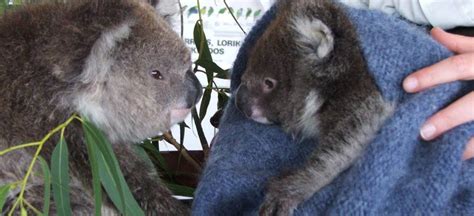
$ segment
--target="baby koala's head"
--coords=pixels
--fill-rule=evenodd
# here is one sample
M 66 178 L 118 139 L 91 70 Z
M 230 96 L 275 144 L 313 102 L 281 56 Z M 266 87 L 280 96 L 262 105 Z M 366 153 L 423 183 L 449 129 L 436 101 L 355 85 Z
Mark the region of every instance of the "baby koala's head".
M 290 19 L 286 17 L 279 16 L 269 26 L 250 51 L 247 66 L 241 79 L 241 83 L 235 94 L 236 107 L 248 117 L 258 122 L 266 124 L 274 123 L 281 124 L 286 130 L 301 121 L 309 112 L 313 114 L 319 109 L 318 103 L 322 103 L 318 97 L 317 87 L 319 82 L 332 74 L 325 69 L 332 64 L 331 56 L 334 41 L 331 30 L 320 20 L 299 17 Z M 311 102 L 310 106 L 306 105 Z

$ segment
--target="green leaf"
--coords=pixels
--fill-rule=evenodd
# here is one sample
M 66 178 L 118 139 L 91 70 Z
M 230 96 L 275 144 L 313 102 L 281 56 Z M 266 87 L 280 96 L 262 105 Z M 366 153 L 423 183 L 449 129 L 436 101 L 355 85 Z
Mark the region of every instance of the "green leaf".
M 4 13 L 8 6 L 7 3 L 8 0 L 0 0 L 0 15 L 2 15 Z
M 86 141 L 90 143 L 92 148 L 92 152 L 88 152 L 96 159 L 100 171 L 99 174 L 102 185 L 109 196 L 109 197 L 120 212 L 125 215 L 144 215 L 143 211 L 138 204 L 128 186 L 120 169 L 120 167 L 116 157 L 110 144 L 103 133 L 96 127 L 86 120 L 83 120 L 83 127 L 86 137 Z
M 241 8 L 237 11 L 236 16 L 237 19 L 241 17 L 243 13 L 243 8 Z
M 197 14 L 198 13 L 197 6 L 192 6 L 194 7 L 191 7 L 188 11 L 187 17 L 189 18 L 192 14 Z
M 204 6 L 203 9 L 202 7 L 200 11 L 201 15 L 203 14 L 206 14 L 207 10 L 206 6 L 205 8 Z
M 196 108 L 194 107 L 191 112 L 192 113 L 192 117 L 194 121 L 198 135 L 199 139 L 200 139 L 201 145 L 208 145 L 208 143 L 203 130 L 201 120 L 198 115 Z
M 61 137 L 59 142 L 53 151 L 51 159 L 51 176 L 52 182 L 53 196 L 56 206 L 58 215 L 65 215 L 63 216 L 71 215 L 70 195 L 70 190 L 69 181 L 70 183 L 69 174 L 69 165 L 68 150 L 67 145 L 63 137 Z
M 218 74 L 214 77 L 224 79 L 229 79 L 230 77 L 230 69 L 226 69 L 228 70 L 223 70 L 219 72 L 216 73 Z
M 200 52 L 200 55 L 198 59 L 212 61 L 212 58 L 211 53 L 209 49 L 206 36 L 202 28 L 202 26 L 200 22 L 198 20 L 195 25 L 193 35 L 195 44 L 198 51 L 199 54 Z
M 185 122 L 181 122 L 180 124 L 179 122 L 179 125 L 184 127 L 185 128 L 191 129 L 190 128 Z
M 214 72 L 218 74 L 222 74 L 226 73 L 226 70 L 223 69 L 214 62 L 211 60 L 202 59 L 198 59 L 195 63 L 200 66 L 206 69 L 206 72 Z M 212 78 L 210 81 L 208 78 L 208 82 L 212 81 Z
M 228 8 L 223 8 L 219 10 L 218 13 L 219 14 L 224 14 L 227 9 Z
M 167 164 L 165 159 L 164 158 L 161 154 L 156 146 L 150 142 L 144 142 L 144 144 L 140 145 L 149 155 L 151 155 L 153 160 L 160 170 L 165 172 L 164 173 L 170 178 L 172 178 L 172 173 Z
M 177 195 L 193 197 L 195 189 L 190 187 L 185 186 L 172 183 L 168 182 L 165 182 L 165 184 L 173 193 L 173 194 Z
M 208 11 L 208 17 L 209 17 L 213 14 L 214 10 L 213 6 L 212 8 L 211 6 Z
M 262 10 L 259 10 L 255 11 L 253 16 L 255 17 L 253 18 L 256 18 L 261 14 Z
M 9 194 L 9 192 L 12 186 L 11 184 L 7 184 L 7 185 L 0 186 L 0 213 L 3 212 L 3 207 Z
M 97 156 L 95 156 L 94 152 L 98 152 L 99 151 L 95 145 L 94 144 L 94 140 L 89 133 L 85 132 L 84 133 L 86 140 L 86 145 L 88 153 L 89 162 L 91 166 L 92 178 L 92 182 L 94 198 L 94 207 L 95 215 L 98 216 L 102 215 L 101 214 L 102 200 L 102 192 L 100 180 L 99 170 L 99 166 L 97 160 Z M 85 128 L 84 131 L 86 131 Z M 83 127 L 84 129 L 84 124 Z
M 212 91 L 211 87 L 213 86 L 211 85 L 209 85 L 204 92 L 202 98 L 200 108 L 199 116 L 201 120 L 201 122 L 204 118 L 207 112 L 207 111 L 210 101 Z
M 41 156 L 38 156 L 42 170 L 44 183 L 43 203 L 43 215 L 49 215 L 50 202 L 51 198 L 51 176 L 48 164 L 47 163 Z
M 250 15 L 251 17 L 252 11 L 252 10 L 253 9 L 249 8 L 248 7 L 247 12 L 245 17 L 248 18 Z

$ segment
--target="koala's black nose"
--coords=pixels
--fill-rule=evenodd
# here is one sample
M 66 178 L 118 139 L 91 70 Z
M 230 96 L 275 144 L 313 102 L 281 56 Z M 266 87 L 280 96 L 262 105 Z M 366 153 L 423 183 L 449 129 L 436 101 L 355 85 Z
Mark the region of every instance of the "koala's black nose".
M 236 91 L 235 96 L 235 101 L 236 107 L 248 117 L 251 117 L 252 113 L 252 110 L 248 99 L 249 91 L 246 85 L 241 84 Z
M 202 86 L 201 84 L 193 72 L 189 70 L 186 74 L 186 87 L 188 90 L 186 101 L 188 108 L 190 108 L 194 106 L 200 99 L 202 95 Z

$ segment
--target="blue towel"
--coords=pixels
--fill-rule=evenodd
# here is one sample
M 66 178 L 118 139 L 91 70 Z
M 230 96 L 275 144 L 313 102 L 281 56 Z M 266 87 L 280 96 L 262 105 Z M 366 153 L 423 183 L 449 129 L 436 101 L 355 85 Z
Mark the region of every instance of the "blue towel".
M 396 103 L 397 107 L 393 116 L 386 122 L 360 159 L 331 183 L 301 205 L 296 211 L 297 215 L 474 215 L 474 160 L 461 161 L 462 153 L 470 137 L 474 135 L 474 123 L 466 124 L 451 131 L 431 142 L 421 141 L 419 134 L 419 128 L 429 116 L 474 89 L 474 82 L 458 82 L 442 85 L 420 93 L 412 94 L 405 93 L 402 88 L 402 80 L 409 74 L 421 68 L 435 63 L 452 55 L 449 51 L 434 41 L 424 29 L 409 24 L 402 20 L 373 11 L 344 8 L 357 30 L 362 48 L 369 68 L 385 98 Z M 247 119 L 237 110 L 232 100 L 228 104 L 199 185 L 196 192 L 193 207 L 193 215 L 256 215 L 265 194 L 265 188 L 267 180 L 283 171 L 298 168 L 313 149 L 312 141 L 297 143 L 276 125 L 262 125 Z M 231 89 L 235 90 L 246 66 L 248 51 L 275 15 L 275 8 L 271 8 L 262 18 L 248 35 L 238 55 L 233 68 Z

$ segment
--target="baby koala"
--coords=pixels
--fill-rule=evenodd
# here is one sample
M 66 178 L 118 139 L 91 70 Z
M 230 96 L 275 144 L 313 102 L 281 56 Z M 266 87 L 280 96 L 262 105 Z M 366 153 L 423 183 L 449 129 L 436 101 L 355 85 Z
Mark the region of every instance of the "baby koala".
M 271 181 L 268 186 L 264 202 L 260 208 L 260 215 L 291 215 L 298 205 L 308 199 L 315 193 L 328 184 L 353 163 L 362 153 L 383 123 L 393 112 L 393 105 L 383 99 L 381 94 L 369 73 L 360 48 L 355 30 L 342 8 L 328 0 L 282 0 L 277 3 L 278 10 L 274 19 L 250 51 L 248 63 L 239 87 L 235 94 L 236 106 L 248 117 L 258 122 L 267 124 L 271 123 L 280 124 L 285 131 L 300 139 L 315 139 L 318 143 L 316 149 L 301 168 Z

